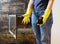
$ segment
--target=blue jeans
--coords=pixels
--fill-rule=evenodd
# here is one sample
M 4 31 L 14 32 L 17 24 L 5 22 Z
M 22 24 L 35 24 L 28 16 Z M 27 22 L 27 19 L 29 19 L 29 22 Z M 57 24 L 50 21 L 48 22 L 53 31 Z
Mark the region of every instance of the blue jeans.
M 38 19 L 38 16 L 42 14 L 43 12 L 38 14 L 34 12 L 32 12 L 31 21 L 34 34 L 36 38 L 36 43 L 39 44 L 50 44 L 50 39 L 51 35 L 50 37 L 51 33 L 51 29 L 53 21 L 52 18 L 52 14 L 51 14 L 46 22 L 46 23 L 41 26 L 36 25 L 39 23 L 35 21 L 39 20 Z

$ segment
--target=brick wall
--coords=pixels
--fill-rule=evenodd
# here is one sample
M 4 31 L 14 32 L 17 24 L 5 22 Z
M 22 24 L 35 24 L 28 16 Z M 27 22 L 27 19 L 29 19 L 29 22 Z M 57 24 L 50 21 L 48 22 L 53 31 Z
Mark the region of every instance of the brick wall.
M 6 38 L 3 38 L 3 40 L 2 39 L 0 39 L 2 41 L 4 40 L 4 41 L 8 41 L 8 43 L 16 43 L 14 41 L 16 41 L 17 44 L 20 43 L 20 44 L 35 44 L 35 38 L 32 29 L 31 29 L 31 24 L 30 23 L 28 25 L 23 25 L 23 24 L 21 24 L 21 22 L 23 18 L 20 18 L 19 16 L 25 13 L 26 12 L 27 6 L 28 5 L 28 2 L 29 0 L 0 0 L 0 33 L 3 33 L 3 35 L 1 35 L 1 38 L 4 36 L 5 36 Z M 9 19 L 8 18 L 9 18 L 9 15 L 16 15 L 17 17 L 16 17 L 16 24 L 17 24 L 17 34 L 16 35 L 17 35 L 17 39 L 15 40 L 15 39 L 10 37 L 11 36 L 11 34 L 9 34 L 9 32 L 8 32 L 8 25 L 9 24 L 8 21 Z M 23 29 L 25 28 L 25 31 L 22 32 L 18 30 Z M 26 28 L 28 28 L 27 30 Z M 26 33 L 26 31 L 28 32 Z M 19 32 L 21 32 L 20 34 Z M 29 33 L 32 32 L 32 33 Z M 5 33 L 5 32 L 7 32 Z M 6 36 L 7 35 L 7 37 Z M 8 35 L 10 35 L 8 36 Z M 7 39 L 7 38 L 9 38 Z M 29 31 L 28 30 L 29 30 Z M 11 38 L 11 39 L 10 38 Z M 13 40 L 14 39 L 14 40 Z M 10 40 L 11 40 L 11 41 Z M 12 41 L 13 40 L 13 41 Z M 11 41 L 12 41 L 12 42 Z

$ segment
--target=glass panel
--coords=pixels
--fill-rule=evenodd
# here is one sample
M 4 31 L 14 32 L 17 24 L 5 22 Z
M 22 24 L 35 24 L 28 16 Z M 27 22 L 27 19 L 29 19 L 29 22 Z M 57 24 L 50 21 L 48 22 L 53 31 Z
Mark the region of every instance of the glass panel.
M 9 31 L 12 36 L 16 39 L 16 15 L 9 15 Z

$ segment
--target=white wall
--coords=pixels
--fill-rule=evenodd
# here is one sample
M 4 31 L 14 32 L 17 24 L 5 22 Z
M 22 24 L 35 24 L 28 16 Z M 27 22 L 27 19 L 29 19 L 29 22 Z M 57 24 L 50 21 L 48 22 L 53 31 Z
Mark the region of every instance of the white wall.
M 60 0 L 55 0 L 54 2 L 53 11 L 53 15 L 54 23 L 53 24 L 51 34 L 52 32 L 51 39 L 51 44 L 60 44 Z

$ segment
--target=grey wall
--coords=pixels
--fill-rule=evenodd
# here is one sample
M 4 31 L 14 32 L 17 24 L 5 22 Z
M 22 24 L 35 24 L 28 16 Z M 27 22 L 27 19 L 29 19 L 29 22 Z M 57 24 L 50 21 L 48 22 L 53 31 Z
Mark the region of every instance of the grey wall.
M 2 13 L 7 14 L 13 14 L 20 15 L 24 13 L 25 13 L 27 6 L 28 0 L 0 0 L 0 13 L 4 14 Z
M 8 24 L 8 18 L 9 16 L 7 15 L 15 15 L 19 16 L 25 13 L 27 6 L 28 0 L 0 0 L 0 31 L 4 30 L 7 29 L 8 31 L 8 26 L 9 22 Z M 4 32 L 5 31 L 3 31 L 3 32 Z

